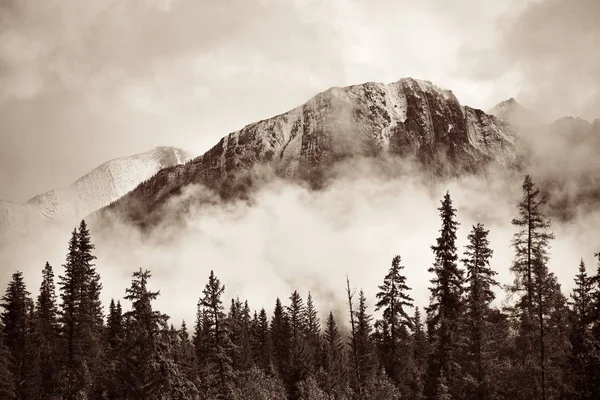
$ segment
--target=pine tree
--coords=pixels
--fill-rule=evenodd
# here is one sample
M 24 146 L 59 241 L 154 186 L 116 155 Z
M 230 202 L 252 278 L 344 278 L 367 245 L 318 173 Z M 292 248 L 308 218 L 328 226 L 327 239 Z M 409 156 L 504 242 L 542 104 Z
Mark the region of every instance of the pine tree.
M 125 334 L 125 323 L 120 300 L 115 304 L 114 299 L 111 299 L 109 307 L 109 313 L 107 318 L 106 339 L 108 345 L 107 352 L 107 361 L 105 366 L 107 395 L 109 399 L 116 399 L 125 397 L 126 393 L 125 382 L 123 378 L 125 374 L 123 360 L 124 356 Z
M 522 394 L 523 398 L 539 398 L 544 400 L 548 397 L 547 378 L 547 337 L 547 320 L 552 311 L 552 301 L 559 301 L 560 294 L 555 279 L 548 271 L 547 267 L 549 243 L 554 237 L 553 233 L 549 232 L 550 223 L 545 216 L 542 209 L 546 201 L 532 182 L 531 178 L 528 174 L 523 181 L 523 199 L 518 205 L 519 217 L 512 220 L 512 224 L 520 229 L 514 236 L 512 244 L 515 250 L 515 258 L 511 269 L 515 276 L 514 284 L 508 288 L 511 295 L 517 296 L 516 303 L 512 309 L 513 314 L 519 323 L 517 341 L 516 345 L 520 348 L 522 373 L 517 376 L 534 373 L 536 377 L 534 384 L 525 385 Z
M 323 336 L 323 350 L 324 358 L 323 365 L 325 380 L 323 387 L 326 394 L 332 399 L 338 399 L 342 398 L 346 385 L 346 379 L 345 362 L 342 339 L 332 312 L 330 312 L 326 322 L 325 330 Z
M 65 276 L 60 276 L 59 286 L 61 302 L 61 309 L 59 315 L 59 320 L 61 328 L 62 356 L 62 368 L 61 391 L 65 400 L 74 400 L 77 393 L 84 385 L 82 372 L 83 368 L 83 352 L 81 344 L 81 295 L 84 281 L 78 261 L 78 234 L 75 228 L 70 238 L 66 262 L 63 266 L 65 270 Z
M 41 393 L 42 399 L 49 399 L 57 393 L 56 383 L 58 378 L 58 371 L 57 367 L 58 361 L 59 333 L 58 316 L 53 269 L 47 261 L 42 273 L 42 281 L 36 305 L 36 328 L 40 335 L 40 342 L 39 347 L 41 362 L 40 369 L 42 380 L 42 389 Z
M 221 298 L 224 292 L 225 288 L 211 269 L 208 283 L 203 291 L 203 296 L 200 301 L 207 324 L 204 328 L 205 332 L 204 335 L 208 339 L 206 356 L 209 367 L 209 371 L 213 372 L 213 376 L 209 377 L 209 393 L 213 393 L 219 397 L 226 398 L 231 395 L 233 374 L 232 361 L 229 355 L 233 345 L 231 342 L 223 306 Z
M 569 359 L 571 379 L 574 399 L 591 399 L 593 386 L 592 379 L 592 375 L 595 360 L 594 357 L 595 347 L 592 332 L 592 303 L 593 289 L 592 278 L 588 276 L 583 258 L 580 262 L 578 273 L 575 278 L 575 286 L 571 295 L 570 332 L 571 353 Z
M 175 347 L 177 332 L 171 333 L 167 326 L 168 316 L 153 309 L 151 303 L 158 297 L 159 293 L 150 291 L 147 286 L 148 279 L 152 276 L 149 271 L 140 270 L 134 273 L 130 288 L 126 289 L 125 299 L 131 301 L 133 309 L 125 314 L 127 335 L 126 340 L 126 352 L 125 367 L 127 390 L 127 398 L 159 399 L 170 398 L 192 398 L 199 395 L 195 385 L 187 379 L 185 374 L 176 363 L 174 358 L 176 351 Z
M 591 329 L 592 339 L 596 349 L 593 356 L 593 368 L 589 383 L 590 391 L 591 389 L 592 398 L 600 398 L 600 251 L 594 255 L 597 259 L 597 273 L 591 278 L 592 290 L 592 295 L 591 306 L 592 310 L 590 318 L 591 318 Z
M 407 381 L 407 373 L 406 368 L 412 366 L 412 358 L 409 350 L 410 344 L 409 331 L 413 326 L 413 322 L 406 309 L 413 307 L 413 300 L 407 293 L 410 289 L 406 284 L 406 277 L 401 274 L 402 268 L 400 256 L 395 256 L 382 285 L 378 286 L 380 291 L 375 295 L 378 300 L 375 306 L 376 311 L 383 310 L 382 319 L 376 322 L 377 335 L 380 358 L 387 374 L 396 385 L 411 384 Z
M 252 338 L 251 342 L 254 364 L 261 369 L 264 373 L 271 374 L 272 372 L 271 358 L 272 348 L 268 321 L 266 312 L 263 307 L 258 314 L 255 311 L 252 323 L 252 331 L 251 329 Z
M 299 398 L 298 383 L 306 379 L 309 374 L 310 355 L 306 341 L 307 321 L 305 307 L 303 300 L 298 292 L 294 291 L 290 296 L 290 304 L 287 308 L 287 312 L 289 324 L 290 339 L 289 356 L 289 362 L 287 374 L 284 378 L 288 391 L 291 400 L 295 400 Z
M 421 314 L 419 308 L 415 306 L 415 311 L 413 319 L 412 350 L 412 355 L 416 369 L 417 375 L 414 384 L 414 398 L 418 399 L 422 398 L 424 390 L 424 384 L 428 354 L 428 346 L 426 333 L 421 318 Z
M 279 298 L 277 298 L 270 327 L 270 332 L 272 348 L 272 357 L 275 368 L 282 380 L 287 375 L 289 366 L 290 348 L 290 326 L 288 316 Z
M 4 340 L 11 357 L 11 374 L 15 380 L 15 386 L 17 398 L 23 398 L 25 394 L 24 391 L 27 385 L 27 374 L 28 370 L 31 366 L 27 357 L 29 328 L 31 323 L 30 314 L 32 300 L 29 298 L 30 294 L 26 289 L 22 272 L 17 272 L 12 275 L 12 279 L 9 283 L 5 294 L 0 305 L 4 310 L 0 316 L 1 322 L 4 327 Z
M 19 390 L 23 393 L 23 398 L 32 399 L 38 399 L 42 398 L 44 389 L 43 387 L 42 366 L 42 336 L 39 327 L 38 318 L 33 301 L 28 300 L 28 312 L 26 337 L 24 351 L 22 356 L 23 360 L 23 364 L 25 367 L 23 380 L 19 383 Z
M 16 399 L 17 395 L 15 389 L 15 381 L 13 373 L 12 358 L 9 350 L 5 344 L 4 327 L 0 323 L 0 394 L 0 398 L 8 400 Z
M 360 371 L 360 382 L 356 383 L 363 388 L 367 387 L 375 377 L 378 370 L 377 359 L 375 352 L 374 344 L 372 340 L 372 335 L 373 327 L 371 323 L 373 317 L 367 311 L 366 298 L 364 292 L 360 289 L 359 294 L 358 308 L 355 313 L 355 338 L 354 345 L 356 350 L 358 363 L 354 368 Z
M 238 297 L 235 301 L 232 298 L 229 314 L 227 319 L 232 345 L 229 356 L 232 360 L 232 368 L 236 371 L 246 371 L 252 367 L 252 354 L 250 344 L 250 337 L 249 333 L 250 327 L 250 310 L 246 301 L 243 305 Z
M 466 300 L 467 357 L 467 371 L 474 379 L 467 389 L 470 397 L 482 400 L 489 398 L 488 371 L 490 362 L 489 357 L 489 334 L 490 325 L 488 321 L 490 312 L 490 304 L 496 298 L 492 288 L 499 285 L 494 278 L 497 273 L 490 268 L 490 260 L 493 254 L 487 238 L 489 231 L 484 229 L 483 224 L 476 224 L 468 236 L 469 243 L 466 247 L 465 256 L 462 260 L 466 267 L 467 273 L 466 281 L 468 285 Z
M 442 226 L 436 245 L 431 246 L 435 256 L 434 266 L 428 269 L 435 275 L 431 280 L 430 294 L 430 304 L 427 308 L 428 320 L 428 331 L 431 344 L 431 351 L 428 364 L 428 368 L 426 392 L 428 398 L 433 399 L 441 377 L 445 376 L 448 381 L 450 394 L 459 394 L 461 383 L 461 374 L 459 370 L 459 362 L 461 343 L 460 333 L 463 308 L 462 299 L 464 275 L 457 265 L 456 233 L 458 224 L 455 220 L 456 210 L 452 206 L 450 194 L 446 193 L 439 209 L 442 222 Z
M 305 338 L 309 356 L 309 360 L 308 360 L 310 372 L 313 373 L 320 367 L 319 362 L 319 356 L 321 344 L 320 319 L 319 321 L 318 313 L 314 304 L 311 293 L 309 291 L 305 309 L 306 331 Z
M 197 311 L 193 341 L 196 364 L 195 373 L 197 385 L 202 391 L 207 392 L 209 387 L 209 360 L 208 356 L 209 352 L 209 321 L 205 314 L 200 300 L 197 305 Z

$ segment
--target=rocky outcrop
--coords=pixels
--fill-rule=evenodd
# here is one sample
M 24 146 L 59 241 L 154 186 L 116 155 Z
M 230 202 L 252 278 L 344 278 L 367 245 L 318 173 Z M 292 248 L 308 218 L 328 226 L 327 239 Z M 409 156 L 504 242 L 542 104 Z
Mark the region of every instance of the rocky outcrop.
M 214 147 L 201 156 L 185 164 L 165 169 L 110 206 L 110 210 L 116 210 L 136 221 L 146 219 L 171 197 L 188 184 L 199 183 L 220 191 L 225 197 L 232 192 L 232 176 L 258 165 L 265 165 L 281 177 L 308 181 L 319 186 L 324 171 L 337 161 L 350 157 L 364 157 L 385 156 L 414 157 L 432 172 L 444 174 L 455 174 L 478 171 L 484 165 L 491 162 L 504 166 L 514 165 L 516 158 L 514 147 L 515 139 L 510 125 L 479 110 L 461 105 L 451 91 L 440 89 L 429 82 L 407 78 L 391 84 L 370 83 L 340 88 L 332 88 L 315 96 L 303 105 L 281 115 L 251 124 L 222 138 Z

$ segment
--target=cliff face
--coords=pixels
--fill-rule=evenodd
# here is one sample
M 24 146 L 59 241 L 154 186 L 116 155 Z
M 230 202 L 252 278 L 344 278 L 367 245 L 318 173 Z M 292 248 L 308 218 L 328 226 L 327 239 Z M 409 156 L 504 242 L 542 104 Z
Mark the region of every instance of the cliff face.
M 189 156 L 179 149 L 168 147 L 159 147 L 147 152 L 109 161 L 91 171 L 70 185 L 38 195 L 23 204 L 18 204 L 0 201 L 0 231 L 10 229 L 25 230 L 39 222 L 52 221 L 75 221 L 109 204 L 127 193 L 162 169 L 181 164 L 188 160 Z
M 414 157 L 433 173 L 454 174 L 478 171 L 485 163 L 494 162 L 504 167 L 516 164 L 515 139 L 510 125 L 479 110 L 461 105 L 451 91 L 439 89 L 429 82 L 410 79 L 403 79 L 392 84 L 370 83 L 341 88 L 332 88 L 315 96 L 303 105 L 281 115 L 251 124 L 222 138 L 214 147 L 201 156 L 185 164 L 163 170 L 109 207 L 135 220 L 143 219 L 159 208 L 167 199 L 190 183 L 198 183 L 223 191 L 223 187 L 230 184 L 233 175 L 257 165 L 266 165 L 281 177 L 304 180 L 318 185 L 323 172 L 338 160 L 351 157 L 395 156 Z

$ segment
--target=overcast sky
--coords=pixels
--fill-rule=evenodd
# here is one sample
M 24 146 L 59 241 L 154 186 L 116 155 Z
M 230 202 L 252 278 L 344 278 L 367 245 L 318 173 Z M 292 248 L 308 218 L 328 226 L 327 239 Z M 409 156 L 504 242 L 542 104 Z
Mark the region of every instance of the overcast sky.
M 287 111 L 327 88 L 370 81 L 391 82 L 407 76 L 429 80 L 442 87 L 453 90 L 462 103 L 484 109 L 512 96 L 549 118 L 569 114 L 591 119 L 599 116 L 600 44 L 600 3 L 596 0 L 544 1 L 504 0 L 429 0 L 419 1 L 377 0 L 112 0 L 80 1 L 3 0 L 0 4 L 0 199 L 20 202 L 44 191 L 67 184 L 108 159 L 144 151 L 159 145 L 174 145 L 199 154 L 211 147 L 220 137 L 251 122 Z

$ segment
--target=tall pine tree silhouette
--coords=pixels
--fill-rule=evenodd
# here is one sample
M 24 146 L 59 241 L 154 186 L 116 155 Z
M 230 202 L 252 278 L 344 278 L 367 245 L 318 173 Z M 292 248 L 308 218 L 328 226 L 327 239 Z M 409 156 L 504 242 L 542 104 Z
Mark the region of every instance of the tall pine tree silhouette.
M 0 305 L 4 310 L 0 316 L 1 322 L 4 327 L 4 341 L 9 351 L 11 362 L 10 372 L 14 380 L 17 398 L 24 398 L 26 389 L 28 384 L 27 379 L 28 370 L 31 366 L 29 362 L 27 353 L 29 349 L 28 343 L 29 337 L 28 333 L 31 321 L 30 316 L 32 301 L 24 283 L 22 272 L 17 272 L 12 275 L 12 279 L 9 283 Z
M 55 290 L 54 275 L 52 266 L 47 262 L 42 273 L 42 281 L 36 305 L 36 327 L 40 335 L 40 350 L 42 386 L 41 395 L 43 399 L 49 399 L 58 392 L 56 386 L 58 375 L 58 365 L 59 332 L 57 302 Z
M 212 393 L 219 398 L 226 398 L 230 396 L 232 388 L 233 370 L 232 365 L 233 361 L 229 355 L 233 346 L 230 337 L 230 333 L 227 324 L 222 299 L 225 288 L 211 269 L 208 283 L 203 291 L 203 296 L 200 300 L 206 322 L 204 329 L 204 336 L 208 341 L 206 352 L 206 356 L 209 366 L 208 370 L 210 374 L 208 384 L 208 393 Z
M 428 331 L 431 344 L 431 351 L 428 364 L 426 394 L 428 398 L 434 399 L 439 388 L 442 375 L 446 378 L 450 395 L 458 396 L 462 380 L 459 368 L 461 341 L 460 333 L 463 308 L 462 299 L 464 275 L 457 263 L 456 235 L 458 224 L 455 219 L 457 210 L 453 208 L 450 194 L 446 193 L 439 209 L 442 225 L 440 234 L 435 245 L 431 246 L 435 256 L 434 265 L 428 270 L 435 275 L 431 280 L 430 293 L 430 304 L 427 308 L 428 320 Z
M 583 259 L 580 261 L 578 273 L 575 278 L 575 285 L 572 291 L 571 298 L 570 329 L 570 333 L 571 353 L 569 358 L 570 372 L 574 399 L 591 399 L 595 382 L 593 382 L 593 372 L 596 367 L 597 357 L 595 354 L 596 346 L 592 333 L 593 313 L 593 279 L 587 273 Z
M 548 273 L 547 267 L 549 243 L 555 236 L 549 231 L 550 223 L 542 211 L 546 201 L 532 180 L 530 176 L 526 174 L 522 187 L 523 197 L 518 206 L 518 217 L 511 221 L 519 230 L 514 236 L 512 243 L 515 250 L 515 257 L 511 269 L 515 276 L 514 284 L 508 288 L 511 295 L 517 297 L 516 303 L 512 309 L 514 317 L 519 321 L 517 345 L 521 350 L 521 364 L 523 368 L 523 374 L 535 371 L 537 378 L 534 383 L 523 388 L 523 398 L 538 398 L 545 400 L 547 396 L 546 345 L 545 337 L 546 318 L 549 312 L 549 297 L 556 288 L 556 284 Z
M 466 308 L 467 352 L 466 357 L 468 373 L 474 378 L 467 390 L 471 398 L 482 400 L 490 397 L 488 380 L 489 376 L 488 370 L 490 362 L 490 343 L 489 339 L 491 326 L 489 322 L 490 304 L 496 298 L 492 289 L 500 284 L 493 277 L 498 274 L 490 268 L 490 260 L 494 252 L 490 249 L 488 237 L 489 231 L 484 229 L 483 224 L 477 224 L 468 235 L 468 243 L 462 260 L 466 267 L 467 274 L 466 281 L 468 285 L 466 297 Z
M 406 283 L 406 277 L 400 272 L 405 268 L 401 264 L 401 257 L 397 255 L 393 259 L 389 270 L 384 279 L 384 283 L 378 287 L 380 291 L 376 294 L 377 302 L 375 306 L 376 311 L 383 310 L 382 318 L 375 323 L 377 334 L 380 359 L 390 379 L 398 386 L 411 384 L 407 379 L 414 371 L 407 371 L 407 369 L 414 366 L 410 349 L 410 341 L 409 332 L 413 327 L 413 322 L 407 310 L 413 307 L 413 300 L 408 293 L 410 289 Z

